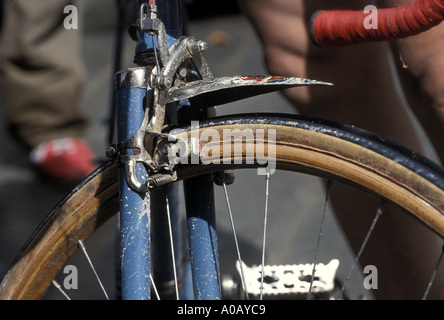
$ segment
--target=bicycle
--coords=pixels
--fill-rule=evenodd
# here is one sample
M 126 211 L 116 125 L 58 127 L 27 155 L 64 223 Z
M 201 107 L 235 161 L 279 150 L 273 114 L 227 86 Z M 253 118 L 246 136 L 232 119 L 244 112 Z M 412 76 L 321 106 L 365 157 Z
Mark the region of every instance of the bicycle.
M 252 168 L 265 177 L 267 203 L 270 178 L 274 169 L 309 173 L 362 188 L 382 197 L 381 206 L 375 210 L 376 218 L 380 216 L 383 205 L 394 204 L 409 211 L 440 235 L 444 233 L 442 221 L 444 186 L 444 169 L 414 153 L 374 135 L 349 126 L 298 116 L 261 114 L 220 117 L 206 117 L 215 105 L 264 92 L 300 85 L 329 85 L 323 82 L 277 77 L 237 77 L 213 79 L 202 55 L 205 44 L 188 37 L 180 38 L 179 1 L 156 1 L 138 1 L 138 31 L 137 61 L 140 66 L 117 74 L 117 99 L 119 103 L 118 143 L 107 151 L 111 160 L 103 165 L 63 200 L 44 221 L 20 254 L 2 284 L 0 292 L 2 298 L 32 299 L 41 297 L 67 260 L 101 224 L 120 211 L 122 235 L 122 285 L 124 299 L 145 299 L 163 290 L 178 296 L 182 281 L 170 282 L 174 279 L 182 279 L 187 283 L 181 255 L 180 214 L 176 210 L 176 181 L 184 181 L 188 215 L 189 242 L 191 255 L 194 296 L 200 299 L 218 299 L 222 294 L 214 218 L 213 184 L 218 183 L 223 189 L 234 180 L 229 169 Z M 308 273 L 303 285 L 278 281 L 276 272 L 295 274 L 300 270 L 295 267 L 270 268 L 262 262 L 258 269 L 246 269 L 240 261 L 238 265 L 243 281 L 242 290 L 254 297 L 274 296 L 274 287 L 280 287 L 279 297 L 332 293 L 332 288 L 323 288 L 319 273 Z M 126 243 L 130 233 L 138 231 L 138 244 Z M 151 214 L 151 199 L 162 211 Z M 322 266 L 315 263 L 308 268 L 319 272 Z M 152 248 L 148 227 L 149 223 L 153 225 Z M 164 224 L 159 218 L 174 222 Z M 126 115 L 131 108 L 137 112 Z M 158 17 L 168 17 L 163 23 Z M 269 213 L 266 204 L 264 215 Z M 164 267 L 165 263 L 176 267 Z M 214 94 L 226 89 L 221 95 Z M 136 251 L 128 254 L 135 247 Z

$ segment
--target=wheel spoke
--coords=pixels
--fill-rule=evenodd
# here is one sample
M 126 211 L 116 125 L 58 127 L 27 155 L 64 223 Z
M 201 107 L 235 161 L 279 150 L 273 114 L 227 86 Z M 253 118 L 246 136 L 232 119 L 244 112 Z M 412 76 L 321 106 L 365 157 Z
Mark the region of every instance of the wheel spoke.
M 245 297 L 248 301 L 249 300 L 249 296 L 246 284 L 245 275 L 244 273 L 242 260 L 239 245 L 235 228 L 234 220 L 227 190 L 226 183 L 223 181 L 222 183 L 224 191 L 225 197 L 226 202 L 230 219 L 231 226 L 235 243 L 235 245 L 239 262 L 241 279 L 243 289 L 245 293 Z
M 370 227 L 362 244 L 361 245 L 360 249 L 354 260 L 354 261 L 342 286 L 340 292 L 338 296 L 338 300 L 340 300 L 349 281 L 352 273 L 359 260 L 362 253 L 370 237 L 370 236 L 374 229 L 379 218 L 382 214 L 384 210 L 385 205 L 385 201 L 383 200 L 382 200 Z
M 264 219 L 263 240 L 262 249 L 261 278 L 260 300 L 262 300 L 263 294 L 264 275 L 265 271 L 264 272 L 265 262 L 266 240 L 267 227 L 268 217 L 269 192 L 269 189 L 270 175 L 268 171 L 266 177 L 265 199 Z
M 175 258 L 174 241 L 173 236 L 171 219 L 169 202 L 168 197 L 167 188 L 164 188 L 164 191 L 166 203 L 166 210 L 168 221 L 169 232 L 170 240 L 171 253 L 172 257 L 173 270 L 175 287 L 176 299 L 179 300 L 179 292 L 178 288 L 177 271 Z
M 434 269 L 430 280 L 429 281 L 428 285 L 424 294 L 422 300 L 426 300 L 429 293 L 431 287 L 433 283 L 437 273 L 439 267 L 441 263 L 444 256 L 444 247 L 443 245 L 442 250 L 440 256 L 436 265 Z
M 100 278 L 97 273 L 93 264 L 88 254 L 85 246 L 82 240 L 78 240 L 78 243 L 82 250 L 84 254 L 87 259 L 89 264 L 95 275 L 96 279 L 98 282 L 107 300 L 109 300 L 108 294 L 107 293 Z
M 316 267 L 318 262 L 318 258 L 321 240 L 323 232 L 324 225 L 327 208 L 329 196 L 332 184 L 332 180 L 328 180 L 326 194 L 324 202 L 323 210 L 320 227 L 315 251 L 315 256 L 313 265 L 313 269 L 311 277 L 309 291 L 307 295 L 307 299 L 310 299 L 312 291 L 314 280 L 315 279 Z
M 67 294 L 56 280 L 52 280 L 52 284 L 54 285 L 56 289 L 60 291 L 65 297 L 67 300 L 71 300 L 71 299 L 68 294 Z
M 156 286 L 154 280 L 152 276 L 152 273 L 150 273 L 150 279 L 153 290 L 156 296 L 157 300 L 161 300 L 161 299 Z

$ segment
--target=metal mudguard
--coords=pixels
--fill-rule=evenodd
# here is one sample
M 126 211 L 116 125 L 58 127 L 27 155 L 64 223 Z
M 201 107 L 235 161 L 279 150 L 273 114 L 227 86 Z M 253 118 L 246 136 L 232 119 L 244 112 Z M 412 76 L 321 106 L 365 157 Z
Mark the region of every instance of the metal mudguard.
M 331 83 L 294 77 L 270 76 L 231 76 L 204 80 L 200 80 L 173 87 L 169 89 L 167 98 L 169 102 L 176 102 L 182 100 L 188 99 L 193 106 L 200 107 L 210 107 L 223 104 L 263 94 L 290 88 L 294 87 L 316 85 L 332 85 Z

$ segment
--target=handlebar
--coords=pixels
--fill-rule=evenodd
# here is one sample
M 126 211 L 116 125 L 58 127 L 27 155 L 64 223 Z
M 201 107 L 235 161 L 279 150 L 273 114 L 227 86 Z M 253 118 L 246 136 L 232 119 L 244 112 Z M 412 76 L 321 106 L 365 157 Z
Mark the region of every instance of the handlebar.
M 382 9 L 378 9 L 374 12 L 357 11 L 347 10 L 338 10 L 318 11 L 312 16 L 310 24 L 310 36 L 313 42 L 320 47 L 342 46 L 367 42 L 395 40 L 418 34 L 432 28 L 444 20 L 444 0 L 416 0 L 416 1 L 394 8 Z M 376 25 L 372 21 L 372 25 L 368 25 L 369 14 L 374 14 L 377 19 Z

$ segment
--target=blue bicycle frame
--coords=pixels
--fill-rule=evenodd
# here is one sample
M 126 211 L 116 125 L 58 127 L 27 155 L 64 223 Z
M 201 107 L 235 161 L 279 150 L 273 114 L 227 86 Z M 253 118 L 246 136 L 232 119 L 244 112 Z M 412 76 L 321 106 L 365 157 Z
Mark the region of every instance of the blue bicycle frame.
M 126 159 L 133 169 L 130 173 L 127 166 L 121 166 L 119 170 L 121 211 L 120 216 L 121 242 L 122 298 L 126 300 L 135 300 L 150 299 L 152 294 L 151 289 L 153 279 L 162 286 L 173 282 L 174 276 L 170 246 L 166 236 L 168 232 L 166 225 L 166 207 L 165 198 L 160 190 L 152 194 L 146 190 L 141 191 L 128 182 L 128 175 L 132 175 L 141 186 L 149 179 L 149 169 L 136 159 L 141 151 L 130 147 L 117 149 L 121 159 Z M 184 182 L 188 232 L 188 240 L 192 270 L 194 299 L 220 299 L 217 239 L 215 228 L 215 214 L 212 175 L 204 175 Z M 141 62 L 138 68 L 127 69 L 116 76 L 117 122 L 117 146 L 137 137 L 146 120 L 145 114 L 151 100 L 148 81 L 154 66 Z M 158 16 L 165 26 L 168 46 L 172 46 L 182 34 L 182 17 L 180 0 L 157 0 Z M 179 184 L 171 184 L 166 192 L 170 204 L 169 208 L 176 247 L 175 252 L 175 259 L 178 271 L 182 264 L 180 234 L 181 213 L 176 204 Z M 158 49 L 152 35 L 139 31 L 136 49 L 136 62 L 144 59 L 137 59 Z M 143 6 L 147 4 L 147 0 L 137 0 L 138 16 L 141 16 Z M 200 120 L 202 115 L 196 114 L 194 120 Z M 184 292 L 189 290 L 185 287 Z

